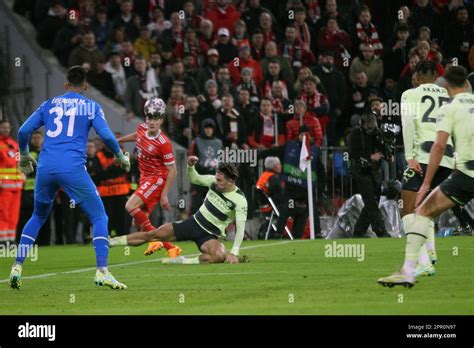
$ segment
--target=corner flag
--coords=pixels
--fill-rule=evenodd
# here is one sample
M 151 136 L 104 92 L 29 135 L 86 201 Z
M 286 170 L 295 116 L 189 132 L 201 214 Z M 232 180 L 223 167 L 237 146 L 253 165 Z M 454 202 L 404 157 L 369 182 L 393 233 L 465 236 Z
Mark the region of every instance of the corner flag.
M 307 169 L 308 165 L 308 161 L 310 161 L 310 145 L 309 136 L 305 133 L 303 140 L 303 142 L 300 154 L 300 160 L 299 167 L 303 172 Z
M 310 137 L 308 133 L 303 133 L 303 141 L 300 154 L 300 160 L 299 167 L 303 172 L 306 171 L 307 173 L 308 205 L 310 226 L 310 239 L 315 239 L 314 221 L 313 206 L 313 200 L 312 177 L 311 161 L 310 148 Z

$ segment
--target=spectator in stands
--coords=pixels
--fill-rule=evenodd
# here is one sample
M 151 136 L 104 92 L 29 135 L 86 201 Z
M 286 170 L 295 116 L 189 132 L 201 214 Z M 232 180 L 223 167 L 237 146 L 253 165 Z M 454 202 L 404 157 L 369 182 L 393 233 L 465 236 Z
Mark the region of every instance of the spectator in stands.
M 216 136 L 222 140 L 224 147 L 235 148 L 249 148 L 246 143 L 247 139 L 246 126 L 244 121 L 237 110 L 234 107 L 234 102 L 231 94 L 226 94 L 222 96 L 222 106 L 218 111 L 216 117 Z
M 189 149 L 189 155 L 197 156 L 199 159 L 196 165 L 197 171 L 202 175 L 214 175 L 218 164 L 219 151 L 223 149 L 223 142 L 215 136 L 215 129 L 216 127 L 214 119 L 206 118 L 202 124 L 202 129 L 199 136 L 194 139 Z M 199 185 L 191 184 L 190 190 L 191 196 L 191 214 L 194 214 L 202 204 L 209 188 Z
M 268 9 L 262 6 L 260 0 L 250 0 L 247 9 L 242 13 L 241 18 L 246 24 L 247 28 L 249 29 L 249 33 L 252 34 L 259 26 L 259 20 L 260 16 L 263 12 L 272 13 Z
M 383 59 L 385 70 L 386 76 L 389 76 L 397 78 L 400 74 L 404 66 L 408 63 L 409 57 L 409 53 L 412 46 L 409 39 L 410 33 L 408 25 L 400 25 L 396 30 L 396 36 L 386 45 L 384 54 Z
M 260 114 L 254 119 L 252 123 L 248 125 L 248 143 L 251 148 L 262 150 L 269 149 L 275 146 L 285 143 L 284 129 L 282 129 L 280 120 L 277 120 L 276 114 L 273 112 L 271 99 L 265 97 L 261 99 L 260 106 Z M 276 126 L 275 122 L 279 122 Z M 279 134 L 277 136 L 277 130 Z
M 348 63 L 348 58 L 346 63 L 343 58 L 347 56 L 352 47 L 352 43 L 350 38 L 348 34 L 344 31 L 340 29 L 336 20 L 331 18 L 327 22 L 326 26 L 322 28 L 318 35 L 317 40 L 318 49 L 323 52 L 330 51 L 334 53 L 334 58 L 336 67 L 341 70 L 348 66 L 343 64 Z
M 237 47 L 244 43 L 248 45 L 250 45 L 250 41 L 247 32 L 247 28 L 245 22 L 242 20 L 238 20 L 235 25 L 234 30 L 234 34 L 231 41 L 232 41 L 233 45 Z
M 300 95 L 300 99 L 304 101 L 308 111 L 314 113 L 317 117 L 320 122 L 324 135 L 326 135 L 326 127 L 329 121 L 329 103 L 327 97 L 319 92 L 317 89 L 317 85 L 318 81 L 316 77 L 311 76 L 306 78 L 303 82 L 303 90 Z
M 182 60 L 185 71 L 185 74 L 191 78 L 195 81 L 196 81 L 197 75 L 197 70 L 195 67 L 195 61 L 194 56 L 190 53 L 185 53 Z
M 167 22 L 164 16 L 163 9 L 158 6 L 154 8 L 153 13 L 152 19 L 150 21 L 147 25 L 148 28 L 150 32 L 150 36 L 153 41 L 156 43 L 161 36 L 161 34 L 166 28 L 166 24 Z
M 215 117 L 217 111 L 222 105 L 221 97 L 218 93 L 218 86 L 215 80 L 209 79 L 205 85 L 205 89 L 204 93 L 198 96 L 198 99 L 200 103 L 204 113 L 210 117 Z
M 151 53 L 157 52 L 157 48 L 156 43 L 152 41 L 150 37 L 150 33 L 147 27 L 145 26 L 144 26 L 140 28 L 140 34 L 138 38 L 134 41 L 134 49 L 136 53 L 137 54 L 142 56 L 148 61 L 150 57 Z
M 412 77 L 415 71 L 416 65 L 420 62 L 420 58 L 416 50 L 411 50 L 409 54 L 409 61 L 407 65 L 404 69 L 401 75 L 395 91 L 395 97 L 397 101 L 400 101 L 402 95 L 404 91 L 413 87 L 412 84 Z
M 288 84 L 292 84 L 294 80 L 293 71 L 290 61 L 286 58 L 278 54 L 277 46 L 275 42 L 271 41 L 266 43 L 265 48 L 265 58 L 260 61 L 260 65 L 262 69 L 262 71 L 266 73 L 268 70 L 268 66 L 270 61 L 275 61 L 275 60 L 279 62 L 281 71 L 282 77 Z
M 253 79 L 253 73 L 252 69 L 248 68 L 243 68 L 241 72 L 241 79 L 237 86 L 235 88 L 236 93 L 239 93 L 241 89 L 245 89 L 249 91 L 250 95 L 250 100 L 254 103 L 258 103 L 260 99 L 259 96 L 259 92 L 257 87 Z
M 253 124 L 255 119 L 257 118 L 260 111 L 259 110 L 258 106 L 251 102 L 250 97 L 250 91 L 243 88 L 238 91 L 238 97 L 236 105 L 237 110 L 243 119 L 247 128 L 247 132 L 251 131 L 249 127 Z
M 122 43 L 124 42 L 125 38 L 125 29 L 126 28 L 123 27 L 119 28 L 113 29 L 108 40 L 107 41 L 104 48 L 103 49 L 103 53 L 106 57 L 110 55 L 112 51 L 116 51 L 120 52 L 122 48 Z
M 238 49 L 231 41 L 230 33 L 229 29 L 225 28 L 220 28 L 217 32 L 217 44 L 215 47 L 219 53 L 219 64 L 227 64 L 232 61 L 238 56 Z
M 218 68 L 217 81 L 219 93 L 220 95 L 229 94 L 233 94 L 233 86 L 230 78 L 230 74 L 228 69 L 227 66 L 222 66 Z
M 240 14 L 232 4 L 230 0 L 216 0 L 215 4 L 211 10 L 207 13 L 207 17 L 213 24 L 213 29 L 215 33 L 222 28 L 226 28 L 230 30 L 233 30 L 235 24 L 240 18 Z
M 298 71 L 297 77 L 293 86 L 296 95 L 300 95 L 303 87 L 303 82 L 307 77 L 312 76 L 313 76 L 313 74 L 310 68 L 305 66 L 301 67 Z
M 198 88 L 201 93 L 204 91 L 205 83 L 210 79 L 217 80 L 217 75 L 219 59 L 219 51 L 214 48 L 207 50 L 207 65 L 204 66 L 198 71 L 196 81 Z
M 422 41 L 418 43 L 417 47 L 414 47 L 413 50 L 415 50 L 419 56 L 420 60 L 423 61 L 427 59 L 432 61 L 436 64 L 436 68 L 438 73 L 440 76 L 444 75 L 445 69 L 442 64 L 440 64 L 441 60 L 441 56 L 438 52 L 434 51 L 431 49 L 431 45 L 426 41 Z M 402 77 L 406 71 L 406 66 L 402 72 Z
M 113 24 L 113 28 L 125 27 L 125 33 L 128 38 L 133 42 L 136 40 L 139 35 L 139 27 L 137 26 L 136 19 L 134 22 L 133 4 L 133 0 L 122 0 L 120 3 L 120 14 L 114 19 Z
M 415 0 L 415 4 L 411 10 L 411 14 L 412 22 L 415 28 L 415 31 L 424 26 L 426 26 L 429 28 L 435 28 L 434 26 L 438 19 L 438 16 L 432 7 L 429 0 Z
M 124 66 L 125 72 L 127 78 L 135 74 L 136 72 L 134 66 L 135 68 L 135 62 L 137 55 L 134 49 L 133 45 L 131 41 L 127 39 L 125 39 L 120 46 L 121 46 L 119 52 L 123 66 Z
M 90 31 L 83 34 L 83 42 L 80 46 L 75 48 L 71 53 L 68 60 L 68 67 L 79 65 L 83 66 L 87 71 L 87 81 L 93 85 L 98 84 L 99 64 L 104 62 L 104 57 L 102 53 L 98 49 L 95 43 L 95 36 L 93 32 Z
M 294 12 L 295 18 L 294 25 L 296 29 L 296 38 L 299 39 L 302 45 L 303 49 L 312 51 L 315 50 L 315 45 L 311 42 L 315 41 L 316 35 L 312 31 L 312 30 L 306 22 L 306 11 L 304 7 L 297 7 Z
M 171 85 L 178 84 L 182 85 L 184 89 L 184 94 L 189 95 L 198 95 L 198 89 L 196 83 L 194 79 L 186 75 L 184 68 L 183 61 L 177 60 L 173 63 L 172 70 L 171 80 L 168 82 L 169 84 L 163 87 L 163 95 L 165 99 L 169 99 L 168 98 L 170 94 Z
M 358 72 L 356 75 L 355 86 L 352 87 L 350 101 L 351 122 L 351 125 L 357 125 L 361 115 L 368 110 L 368 99 L 369 93 L 372 87 L 368 85 L 368 80 L 367 76 L 365 72 Z
M 107 13 L 107 9 L 104 7 L 100 7 L 97 11 L 95 16 L 91 24 L 91 27 L 96 37 L 97 45 L 99 50 L 103 51 L 107 41 L 108 36 L 112 30 L 112 23 L 108 20 Z
M 66 22 L 66 18 L 67 12 L 65 8 L 60 0 L 53 0 L 47 14 L 46 18 L 42 17 L 38 18 L 40 24 L 39 24 L 37 32 L 37 40 L 40 46 L 47 49 L 51 49 L 57 32 L 63 27 Z
M 183 136 L 184 129 L 187 127 L 183 116 L 185 109 L 185 97 L 183 85 L 178 83 L 172 85 L 171 90 L 170 96 L 166 103 L 165 115 L 167 124 L 167 133 L 174 141 L 182 143 L 186 143 L 186 140 Z
M 197 38 L 195 29 L 191 26 L 186 29 L 185 39 L 181 42 L 177 44 L 174 53 L 177 58 L 183 59 L 186 54 L 190 54 L 193 58 L 193 68 L 196 69 L 204 65 L 204 60 L 206 55 L 209 48 L 205 42 L 201 41 Z
M 185 105 L 185 111 L 183 115 L 183 122 L 186 128 L 184 130 L 184 135 L 187 139 L 188 142 L 186 143 L 185 147 L 188 147 L 190 141 L 201 134 L 202 123 L 204 119 L 209 118 L 209 115 L 204 114 L 201 107 L 197 96 L 191 95 L 187 97 Z
M 286 125 L 286 142 L 297 139 L 299 135 L 299 129 L 302 124 L 306 125 L 309 129 L 309 131 L 317 146 L 320 147 L 323 142 L 323 131 L 320 123 L 317 117 L 315 117 L 314 113 L 307 111 L 306 103 L 300 99 L 295 102 L 295 110 L 293 118 L 288 121 Z
M 338 137 L 341 133 L 336 132 L 336 124 L 344 125 L 344 121 L 339 118 L 343 115 L 346 103 L 346 85 L 344 75 L 335 66 L 335 60 L 332 52 L 329 51 L 322 54 L 321 64 L 317 65 L 314 69 L 314 74 L 319 77 L 320 81 L 324 85 L 331 108 L 329 113 L 330 119 L 327 129 L 328 137 L 328 145 L 335 146 Z
M 398 9 L 399 16 L 397 16 L 397 21 L 394 26 L 393 31 L 395 32 L 401 27 L 407 27 L 409 31 L 409 37 L 413 38 L 416 37 L 417 32 L 415 30 L 412 19 L 410 10 L 407 6 L 403 5 L 405 6 L 401 6 L 399 10 Z
M 294 25 L 288 25 L 285 30 L 285 38 L 281 43 L 279 47 L 282 57 L 288 59 L 293 70 L 294 73 L 303 66 L 309 66 L 315 63 L 315 58 L 312 52 L 303 48 L 301 41 L 296 36 L 296 29 Z
M 252 59 L 250 52 L 250 48 L 247 44 L 242 44 L 239 48 L 238 60 L 229 62 L 228 66 L 233 84 L 236 85 L 239 83 L 241 77 L 240 75 L 242 69 L 247 67 L 252 69 L 252 77 L 254 82 L 257 87 L 262 80 L 263 76 L 262 71 L 258 62 Z M 238 64 L 235 63 L 238 62 Z
M 204 19 L 203 19 L 200 24 L 199 28 L 198 37 L 200 41 L 206 43 L 209 47 L 213 47 L 215 44 L 215 39 L 213 31 L 213 24 L 210 20 Z
M 117 51 L 113 51 L 110 56 L 104 68 L 111 76 L 113 82 L 114 88 L 114 94 L 113 99 L 122 104 L 123 104 L 125 96 L 126 86 L 126 80 L 125 71 L 122 65 L 120 56 Z
M 183 4 L 184 16 L 183 24 L 186 29 L 191 28 L 195 29 L 193 30 L 198 30 L 203 19 L 203 17 L 198 15 L 196 12 L 196 7 L 195 9 L 194 1 L 189 0 L 185 0 Z
M 362 44 L 367 44 L 373 47 L 374 52 L 375 56 L 380 57 L 383 53 L 383 46 L 379 35 L 375 26 L 371 21 L 371 16 L 370 9 L 366 6 L 362 6 L 360 10 L 359 20 L 356 24 L 356 34 L 353 40 L 354 46 L 362 50 Z
M 172 46 L 171 46 L 167 44 L 162 44 L 161 47 L 160 55 L 161 59 L 161 71 L 165 74 L 166 74 L 170 76 L 172 75 L 172 67 L 175 61 L 175 59 Z
M 57 33 L 55 37 L 52 49 L 58 60 L 63 66 L 67 66 L 69 57 L 72 51 L 78 46 L 82 43 L 83 36 L 81 31 L 80 22 L 79 12 L 74 10 L 67 16 L 67 22 Z
M 161 36 L 159 41 L 163 46 L 174 47 L 179 43 L 181 43 L 184 39 L 185 33 L 183 23 L 178 12 L 173 12 L 170 17 L 171 21 L 171 27 L 166 29 L 162 31 Z
M 264 79 L 261 83 L 259 87 L 261 97 L 262 96 L 269 97 L 270 99 L 272 92 L 272 86 L 273 82 L 280 82 L 283 87 L 283 91 L 282 91 L 284 98 L 288 99 L 293 97 L 293 92 L 291 88 L 291 84 L 287 83 L 282 74 L 280 64 L 276 58 L 272 58 L 268 63 L 267 68 Z
M 280 40 L 279 39 L 279 33 L 277 32 L 277 28 L 275 27 L 273 22 L 273 18 L 270 13 L 266 12 L 262 12 L 259 18 L 259 22 L 260 28 L 262 32 L 264 41 L 265 44 L 271 41 L 275 42 Z
M 271 92 L 269 96 L 272 101 L 272 106 L 275 113 L 277 113 L 284 123 L 286 123 L 286 121 L 289 117 L 289 109 L 292 104 L 291 100 L 284 96 L 283 90 L 287 87 L 284 86 L 282 81 L 273 81 L 271 87 Z
M 128 78 L 126 84 L 125 100 L 124 100 L 126 111 L 126 119 L 129 121 L 136 117 L 143 118 L 143 106 L 146 100 L 158 95 L 159 91 L 154 70 L 148 68 L 146 60 L 142 56 L 138 56 L 135 60 L 135 69 L 137 74 Z
M 449 57 L 454 57 L 458 58 L 458 64 L 468 68 L 468 55 L 470 46 L 474 43 L 474 24 L 469 19 L 468 10 L 464 7 L 459 7 L 456 11 L 456 20 L 447 27 L 445 34 L 445 45 L 446 51 Z
M 258 29 L 255 29 L 252 35 L 251 42 L 251 54 L 254 60 L 261 61 L 265 56 L 265 51 L 264 38 L 263 33 L 260 28 L 256 28 Z
M 351 64 L 349 74 L 350 81 L 354 86 L 355 82 L 356 74 L 359 72 L 365 72 L 369 80 L 369 84 L 373 86 L 379 88 L 383 80 L 383 63 L 381 59 L 375 56 L 374 47 L 369 44 L 365 43 L 361 45 L 361 56 L 354 59 Z

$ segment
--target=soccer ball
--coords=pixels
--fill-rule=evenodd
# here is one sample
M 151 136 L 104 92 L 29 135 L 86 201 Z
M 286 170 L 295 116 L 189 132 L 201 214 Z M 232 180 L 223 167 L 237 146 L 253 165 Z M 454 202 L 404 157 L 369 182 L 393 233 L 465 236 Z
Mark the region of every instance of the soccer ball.
M 158 118 L 163 116 L 165 112 L 166 105 L 164 101 L 160 98 L 155 97 L 146 101 L 144 108 L 145 116 L 149 117 Z

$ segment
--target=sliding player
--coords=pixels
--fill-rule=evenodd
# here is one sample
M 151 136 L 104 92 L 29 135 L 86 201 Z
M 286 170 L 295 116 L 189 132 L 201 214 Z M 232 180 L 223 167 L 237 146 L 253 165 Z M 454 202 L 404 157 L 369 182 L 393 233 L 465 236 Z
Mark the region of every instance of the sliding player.
M 144 108 L 146 119 L 146 123 L 142 123 L 137 127 L 137 131 L 117 140 L 120 142 L 136 141 L 138 153 L 138 160 L 140 175 L 140 182 L 138 188 L 127 202 L 125 208 L 134 220 L 135 225 L 142 231 L 151 231 L 155 229 L 148 217 L 152 212 L 158 201 L 163 209 L 170 211 L 171 207 L 168 201 L 168 195 L 177 174 L 172 146 L 170 141 L 166 135 L 160 129 L 164 119 L 164 114 L 166 105 L 162 99 L 158 98 L 152 98 L 145 103 Z M 163 247 L 167 250 L 168 257 L 174 258 L 180 255 L 182 249 L 168 242 L 157 241 L 149 244 L 144 254 L 149 256 Z
M 437 116 L 437 137 L 431 149 L 428 167 L 421 187 L 416 197 L 415 206 L 417 206 L 414 214 L 409 214 L 404 217 L 404 226 L 407 237 L 405 253 L 405 261 L 401 270 L 387 277 L 378 279 L 378 283 L 387 286 L 402 285 L 410 287 L 415 284 L 415 268 L 421 249 L 434 227 L 433 219 L 443 212 L 457 205 L 464 205 L 474 198 L 474 96 L 467 92 L 468 88 L 465 68 L 458 66 L 449 67 L 444 76 L 448 93 L 453 99 L 451 103 L 441 107 Z M 426 195 L 430 190 L 436 174 L 441 162 L 450 137 L 454 139 L 456 154 L 455 171 L 428 195 L 424 200 Z
M 162 263 L 196 264 L 201 263 L 221 263 L 225 261 L 232 263 L 238 263 L 239 250 L 244 236 L 245 226 L 247 215 L 247 201 L 243 193 L 234 183 L 238 176 L 238 171 L 234 164 L 226 163 L 219 164 L 215 176 L 209 175 L 199 175 L 194 166 L 198 158 L 192 155 L 188 159 L 188 175 L 191 183 L 210 188 L 201 207 L 194 215 L 186 220 L 174 223 L 168 223 L 151 232 L 137 232 L 127 236 L 117 237 L 110 240 L 110 246 L 123 245 L 137 246 L 150 241 L 176 241 L 189 240 L 194 241 L 202 253 L 199 257 L 192 258 L 178 257 L 174 259 L 166 258 Z M 224 245 L 217 238 L 225 236 L 225 229 L 235 218 L 236 224 L 236 234 L 233 246 L 230 252 L 226 257 Z
M 114 155 L 116 160 L 124 170 L 130 171 L 130 163 L 128 157 L 123 154 L 113 134 L 108 126 L 102 109 L 99 104 L 80 94 L 87 90 L 86 72 L 81 66 L 73 66 L 67 70 L 66 94 L 45 101 L 26 121 L 19 130 L 20 168 L 25 175 L 31 173 L 36 162 L 29 154 L 28 147 L 30 135 L 44 124 L 45 130 L 45 140 L 38 160 L 36 181 L 34 191 L 34 210 L 32 216 L 23 229 L 15 262 L 10 273 L 10 287 L 17 289 L 21 287 L 22 265 L 27 255 L 27 251 L 36 240 L 38 233 L 51 211 L 56 192 L 60 186 L 88 217 L 93 227 L 93 244 L 95 249 L 97 269 L 94 282 L 101 286 L 107 286 L 114 289 L 127 289 L 126 285 L 117 281 L 107 269 L 108 247 L 108 218 L 96 188 L 86 169 L 86 147 L 90 127 L 94 129 Z

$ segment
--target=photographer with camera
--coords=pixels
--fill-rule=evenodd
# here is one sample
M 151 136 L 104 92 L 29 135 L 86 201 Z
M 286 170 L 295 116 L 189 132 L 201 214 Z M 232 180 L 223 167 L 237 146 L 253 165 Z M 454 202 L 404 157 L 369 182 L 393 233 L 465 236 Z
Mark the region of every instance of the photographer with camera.
M 380 161 L 384 158 L 391 161 L 393 157 L 389 147 L 384 144 L 381 140 L 381 134 L 377 126 L 377 120 L 375 115 L 371 113 L 362 115 L 359 126 L 354 127 L 351 132 L 349 138 L 349 151 L 351 158 L 351 162 L 352 174 L 357 186 L 357 192 L 361 194 L 364 203 L 364 207 L 355 226 L 354 237 L 363 237 L 370 225 L 378 237 L 387 237 L 391 236 L 387 233 L 381 212 L 379 208 L 379 201 L 381 193 L 382 175 L 380 167 Z

